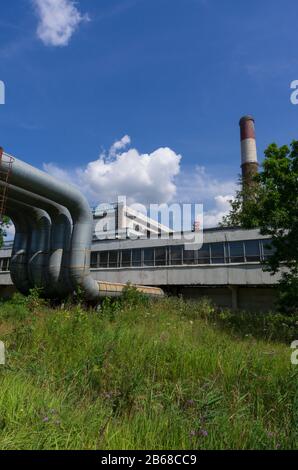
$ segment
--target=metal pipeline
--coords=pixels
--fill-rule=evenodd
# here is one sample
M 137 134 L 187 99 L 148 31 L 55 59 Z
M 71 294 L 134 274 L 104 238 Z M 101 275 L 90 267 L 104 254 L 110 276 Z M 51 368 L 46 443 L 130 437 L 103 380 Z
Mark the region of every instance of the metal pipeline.
M 95 281 L 90 274 L 90 258 L 93 224 L 92 212 L 86 199 L 77 188 L 67 183 L 60 181 L 22 161 L 3 153 L 7 160 L 0 158 L 0 170 L 7 175 L 7 180 L 3 183 L 8 194 L 7 214 L 11 216 L 16 225 L 18 235 L 14 248 L 14 257 L 18 253 L 23 256 L 14 258 L 13 262 L 13 281 L 18 289 L 24 293 L 28 293 L 29 288 L 35 286 L 43 287 L 46 295 L 58 290 L 58 283 L 61 284 L 63 293 L 70 292 L 78 287 L 82 289 L 87 300 L 95 301 L 102 297 L 120 295 L 125 285 L 116 285 Z M 143 286 L 136 286 L 140 290 L 151 296 L 163 296 L 162 290 Z M 22 223 L 19 216 L 21 212 L 25 218 Z M 71 242 L 69 246 L 72 221 Z M 67 270 L 69 278 L 65 275 Z
M 15 286 L 22 294 L 27 295 L 31 287 L 28 275 L 28 259 L 27 261 L 28 250 L 30 243 L 30 224 L 28 218 L 23 211 L 18 209 L 16 205 L 10 208 L 10 203 L 7 202 L 6 213 L 11 219 L 15 227 L 15 234 L 10 263 L 10 272 L 11 278 Z
M 45 267 L 44 277 L 48 279 L 48 285 L 47 290 L 48 294 L 55 297 L 67 295 L 73 291 L 73 286 L 70 280 L 68 270 L 70 245 L 71 241 L 72 223 L 70 215 L 66 208 L 47 199 L 15 186 L 9 184 L 8 193 L 8 197 L 20 201 L 26 201 L 26 204 L 32 205 L 41 209 L 47 212 L 51 219 L 51 236 L 48 262 Z M 5 184 L 0 181 L 0 187 Z M 34 269 L 33 265 L 30 270 Z
M 91 300 L 95 300 L 100 296 L 97 282 L 91 277 L 90 270 L 90 256 L 92 235 L 93 219 L 89 205 L 86 199 L 76 187 L 56 179 L 42 171 L 35 168 L 15 158 L 10 173 L 10 183 L 14 185 L 44 197 L 61 205 L 66 207 L 72 216 L 73 226 L 69 264 L 70 277 L 75 287 L 80 287 L 85 293 L 87 299 Z M 5 170 L 6 161 L 1 161 L 1 167 Z
M 49 281 L 46 268 L 48 264 L 50 234 L 51 228 L 51 221 L 47 213 L 41 209 L 29 205 L 9 197 L 8 202 L 7 216 L 11 210 L 17 210 L 27 218 L 28 224 L 28 231 L 30 234 L 30 241 L 25 254 L 22 258 L 22 262 L 26 264 L 27 273 L 29 282 L 26 282 L 26 286 L 24 286 L 24 290 L 27 290 L 27 284 L 29 284 L 29 288 L 35 287 L 43 287 L 46 293 L 49 286 Z M 17 287 L 19 288 L 20 282 L 20 278 L 18 277 Z M 19 270 L 19 259 L 15 266 Z M 22 272 L 24 272 L 26 268 L 22 267 Z

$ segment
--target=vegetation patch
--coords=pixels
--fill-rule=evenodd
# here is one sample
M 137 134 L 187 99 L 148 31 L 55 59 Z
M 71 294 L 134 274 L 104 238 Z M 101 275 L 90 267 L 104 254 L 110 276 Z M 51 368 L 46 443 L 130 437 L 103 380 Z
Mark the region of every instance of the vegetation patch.
M 290 363 L 291 352 L 288 341 L 292 334 L 291 325 L 280 330 L 280 318 L 253 314 L 245 318 L 243 314 L 217 310 L 206 300 L 195 303 L 173 298 L 151 301 L 128 288 L 121 300 L 103 302 L 101 308 L 91 309 L 80 303 L 73 305 L 69 302 L 61 306 L 52 307 L 39 299 L 34 291 L 28 299 L 17 295 L 13 300 L 0 304 L 0 327 L 13 324 L 13 329 L 6 329 L 2 338 L 6 347 L 6 366 L 0 366 L 0 449 L 279 449 L 297 449 L 298 415 L 298 368 Z

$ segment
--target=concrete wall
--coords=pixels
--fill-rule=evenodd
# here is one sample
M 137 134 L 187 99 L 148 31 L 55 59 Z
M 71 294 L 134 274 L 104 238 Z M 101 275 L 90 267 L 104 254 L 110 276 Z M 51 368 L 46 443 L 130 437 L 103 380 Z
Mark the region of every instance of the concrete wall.
M 277 290 L 273 287 L 243 287 L 231 286 L 230 288 L 226 287 L 186 287 L 182 286 L 179 290 L 176 290 L 176 295 L 179 291 L 185 299 L 200 299 L 206 297 L 208 298 L 217 305 L 224 308 L 232 308 L 242 310 L 263 312 L 275 309 L 275 303 L 277 299 Z
M 269 272 L 264 272 L 260 263 L 240 263 L 240 264 L 185 266 L 167 266 L 143 267 L 96 269 L 92 269 L 92 276 L 97 280 L 123 283 L 130 282 L 134 284 L 140 284 L 156 286 L 186 285 L 197 286 L 225 286 L 232 285 L 255 286 L 266 285 L 270 286 L 278 283 L 280 275 L 271 276 Z

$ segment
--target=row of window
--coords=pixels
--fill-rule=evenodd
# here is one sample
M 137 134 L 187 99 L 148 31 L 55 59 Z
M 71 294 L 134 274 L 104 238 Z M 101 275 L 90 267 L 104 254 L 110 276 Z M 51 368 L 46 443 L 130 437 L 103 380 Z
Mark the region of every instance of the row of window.
M 270 240 L 249 240 L 247 241 L 237 241 L 226 243 L 213 243 L 203 244 L 200 250 L 185 250 L 183 245 L 178 245 L 150 248 L 139 248 L 133 249 L 92 252 L 91 257 L 91 268 L 109 268 L 141 266 L 189 265 L 204 264 L 221 264 L 230 263 L 259 262 L 267 259 L 272 253 L 272 248 L 270 244 Z M 0 271 L 9 271 L 10 258 L 0 258 Z
M 91 268 L 110 268 L 123 267 L 146 266 L 184 265 L 211 264 L 240 263 L 247 262 L 259 262 L 267 259 L 272 253 L 272 248 L 270 244 L 270 240 L 249 240 L 247 241 L 223 242 L 203 244 L 200 250 L 185 250 L 183 245 L 166 246 L 151 248 L 141 248 L 95 252 L 91 253 Z

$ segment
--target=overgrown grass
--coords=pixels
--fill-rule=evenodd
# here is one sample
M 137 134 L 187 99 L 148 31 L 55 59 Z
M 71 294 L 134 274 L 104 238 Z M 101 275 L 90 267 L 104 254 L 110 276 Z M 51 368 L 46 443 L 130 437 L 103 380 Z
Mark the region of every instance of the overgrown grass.
M 262 320 L 264 328 L 260 332 L 254 314 L 245 321 L 243 315 L 235 316 L 227 312 L 218 312 L 206 301 L 194 303 L 172 298 L 152 302 L 128 292 L 120 302 L 105 301 L 100 311 L 69 304 L 54 309 L 42 303 L 34 293 L 28 299 L 18 296 L 0 306 L 0 339 L 4 341 L 7 349 L 7 365 L 0 367 L 0 449 L 276 449 L 297 449 L 298 438 L 298 366 L 291 365 L 289 344 L 278 341 L 278 330 Z M 286 338 L 283 331 L 280 339 Z

